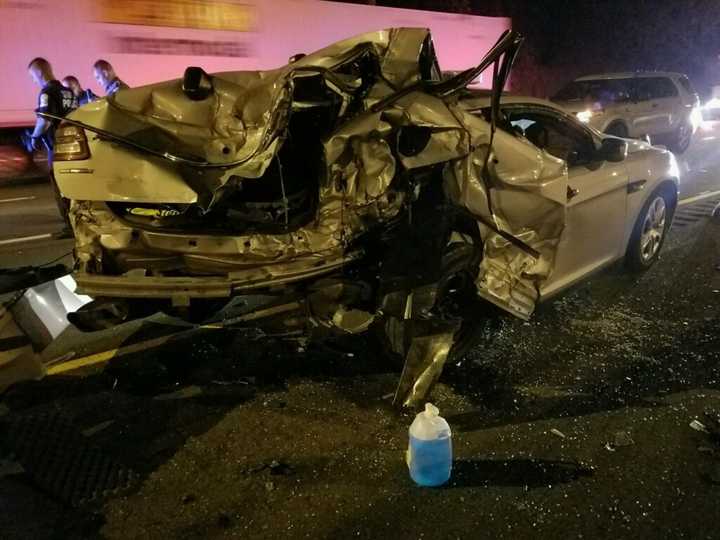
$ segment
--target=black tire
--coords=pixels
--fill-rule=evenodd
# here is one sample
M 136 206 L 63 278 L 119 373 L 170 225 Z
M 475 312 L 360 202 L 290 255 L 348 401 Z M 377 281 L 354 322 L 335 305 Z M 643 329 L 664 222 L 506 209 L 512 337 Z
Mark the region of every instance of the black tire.
M 690 145 L 693 136 L 692 125 L 687 121 L 682 123 L 672 135 L 668 145 L 668 147 L 673 153 L 681 154 L 685 152 Z
M 628 131 L 626 126 L 621 122 L 614 122 L 605 130 L 605 134 L 623 138 L 628 138 Z
M 674 211 L 674 198 L 669 194 L 667 189 L 662 188 L 653 192 L 643 206 L 635 224 L 627 249 L 625 259 L 626 265 L 631 271 L 640 272 L 648 270 L 658 259 L 669 229 Z M 658 215 L 658 209 L 661 205 L 663 214 L 661 224 Z

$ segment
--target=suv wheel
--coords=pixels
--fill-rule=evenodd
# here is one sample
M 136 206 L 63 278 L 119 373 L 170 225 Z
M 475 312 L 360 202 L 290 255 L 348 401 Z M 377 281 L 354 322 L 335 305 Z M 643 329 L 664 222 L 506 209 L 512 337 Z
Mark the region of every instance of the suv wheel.
M 605 131 L 606 134 L 618 137 L 624 138 L 628 138 L 628 131 L 626 127 L 623 123 L 619 122 L 613 122 Z
M 638 217 L 627 249 L 626 258 L 627 267 L 635 271 L 643 271 L 649 269 L 657 260 L 671 222 L 671 218 L 673 210 L 669 199 L 663 191 L 659 190 L 653 193 L 646 202 Z
M 669 146 L 670 150 L 676 153 L 684 153 L 690 145 L 693 133 L 692 131 L 692 127 L 689 122 L 684 121 L 677 129 L 672 136 Z

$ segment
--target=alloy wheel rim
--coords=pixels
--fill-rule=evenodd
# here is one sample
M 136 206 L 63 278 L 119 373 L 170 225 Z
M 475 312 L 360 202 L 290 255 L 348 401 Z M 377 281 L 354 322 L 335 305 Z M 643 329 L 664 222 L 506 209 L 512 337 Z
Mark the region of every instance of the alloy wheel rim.
M 657 197 L 650 205 L 644 219 L 641 235 L 640 244 L 640 249 L 642 260 L 646 263 L 650 261 L 657 255 L 665 233 L 666 215 L 666 207 L 665 200 L 661 197 Z
M 680 128 L 680 133 L 678 138 L 679 140 L 679 148 L 686 148 L 690 143 L 690 139 L 692 135 L 692 130 L 687 124 L 683 124 Z

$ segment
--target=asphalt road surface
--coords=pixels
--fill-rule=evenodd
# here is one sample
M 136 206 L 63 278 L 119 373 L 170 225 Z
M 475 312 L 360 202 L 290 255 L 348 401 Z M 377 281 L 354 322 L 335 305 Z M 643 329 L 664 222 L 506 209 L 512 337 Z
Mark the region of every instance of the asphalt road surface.
M 453 428 L 454 466 L 451 482 L 442 489 L 422 489 L 411 484 L 403 458 L 412 415 L 393 412 L 389 400 L 399 376 L 367 346 L 304 350 L 252 341 L 220 331 L 145 351 L 110 364 L 18 386 L 3 394 L 0 406 L 0 504 L 0 538 L 576 538 L 717 538 L 720 522 L 717 502 L 720 490 L 720 388 L 720 225 L 708 217 L 720 194 L 720 139 L 714 130 L 700 133 L 685 160 L 681 207 L 658 264 L 641 276 L 628 275 L 621 267 L 611 269 L 559 299 L 540 306 L 530 323 L 508 318 L 489 325 L 485 341 L 458 365 L 449 366 L 431 397 Z M 53 228 L 50 195 L 30 201 L 46 209 L 26 211 Z M 39 234 L 30 224 L 5 238 Z M 29 248 L 27 243 L 6 245 L 6 251 Z
M 38 180 L 30 180 L 0 187 L 0 268 L 10 268 L 26 265 L 40 265 L 72 252 L 73 240 L 54 240 L 51 235 L 61 230 L 63 224 L 57 208 L 51 187 L 48 181 Z

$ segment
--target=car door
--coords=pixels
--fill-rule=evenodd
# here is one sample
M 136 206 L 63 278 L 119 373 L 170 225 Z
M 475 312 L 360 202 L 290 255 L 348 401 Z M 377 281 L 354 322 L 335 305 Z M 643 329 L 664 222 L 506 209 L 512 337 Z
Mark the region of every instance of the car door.
M 670 122 L 674 106 L 677 99 L 677 90 L 672 82 L 666 78 L 660 77 L 639 77 L 635 79 L 636 93 L 636 101 L 633 106 L 635 122 L 634 129 L 631 135 L 636 136 L 647 134 L 651 135 L 668 132 L 670 128 Z
M 625 228 L 628 173 L 622 163 L 609 163 L 598 159 L 597 148 L 600 141 L 595 135 L 570 116 L 550 108 L 518 107 L 504 111 L 515 131 L 521 131 L 533 144 L 568 163 L 569 182 L 566 224 L 557 253 L 553 271 L 541 290 L 541 297 L 551 296 L 598 269 L 616 260 L 624 254 L 623 240 Z
M 651 79 L 652 102 L 655 106 L 656 133 L 666 133 L 672 130 L 673 126 L 673 118 L 677 116 L 681 111 L 682 105 L 677 87 L 668 77 L 656 77 Z

